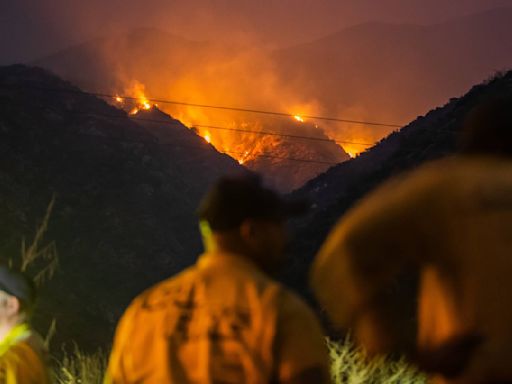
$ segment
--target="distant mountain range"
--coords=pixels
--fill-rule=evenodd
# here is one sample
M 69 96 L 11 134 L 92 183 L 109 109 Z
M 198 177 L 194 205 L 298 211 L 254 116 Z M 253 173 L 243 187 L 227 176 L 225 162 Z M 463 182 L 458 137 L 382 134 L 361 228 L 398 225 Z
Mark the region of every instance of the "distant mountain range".
M 56 242 L 60 265 L 56 275 L 43 289 L 36 324 L 43 332 L 53 317 L 57 320 L 57 331 L 54 342 L 58 349 L 63 341 L 75 341 L 84 348 L 104 346 L 110 341 L 117 319 L 133 297 L 152 284 L 177 272 L 194 262 L 202 248 L 198 232 L 195 211 L 200 198 L 211 183 L 222 175 L 247 171 L 229 156 L 219 153 L 195 133 L 161 112 L 154 110 L 143 115 L 148 120 L 157 119 L 163 123 L 141 122 L 130 118 L 126 113 L 95 97 L 83 93 L 77 88 L 42 70 L 19 65 L 0 68 L 0 238 L 0 258 L 4 263 L 19 256 L 22 237 L 29 243 L 51 199 L 55 195 L 55 204 L 46 239 Z
M 418 25 L 371 22 L 344 29 L 315 41 L 271 52 L 250 46 L 217 44 L 212 42 L 195 42 L 154 29 L 142 29 L 89 41 L 41 59 L 35 63 L 89 90 L 131 93 L 135 81 L 143 84 L 148 95 L 218 105 L 249 106 L 267 110 L 308 111 L 355 120 L 381 122 L 402 125 L 450 97 L 460 95 L 470 86 L 487 78 L 497 71 L 512 68 L 512 8 L 499 8 L 438 24 Z M 261 137 L 215 130 L 209 133 L 213 144 L 232 152 L 276 152 L 275 158 L 263 157 L 244 164 L 267 175 L 269 182 L 284 191 L 295 189 L 311 178 L 327 170 L 331 164 L 347 160 L 348 156 L 333 143 L 320 143 L 313 141 L 283 140 L 267 143 L 260 149 Z M 246 126 L 254 130 L 278 131 L 311 136 L 320 135 L 348 143 L 342 145 L 350 154 L 364 149 L 358 142 L 375 142 L 396 128 L 367 125 L 318 122 L 319 128 L 305 126 L 281 119 L 268 119 L 256 114 L 242 114 L 160 105 L 166 112 L 188 124 L 205 124 L 235 127 Z M 321 160 L 315 163 L 291 161 L 279 157 Z
M 344 29 L 318 40 L 275 52 L 276 67 L 280 69 L 279 77 L 320 102 L 328 113 L 366 120 L 404 124 L 449 98 L 460 95 L 469 87 L 491 76 L 494 72 L 512 68 L 512 8 L 499 8 L 438 24 L 424 26 L 418 25 L 371 22 Z M 373 127 L 362 127 L 363 136 L 370 138 L 382 138 L 387 131 Z M 333 132 L 350 137 L 357 127 L 336 126 L 331 128 Z
M 86 89 L 94 91 L 134 95 L 134 84 L 141 84 L 147 97 L 166 98 L 176 100 L 197 102 L 203 100 L 205 104 L 249 106 L 266 104 L 266 109 L 277 109 L 272 102 L 283 96 L 279 86 L 265 91 L 267 96 L 260 95 L 260 89 L 267 87 L 266 78 L 258 79 L 265 74 L 270 73 L 269 64 L 262 53 L 256 53 L 246 47 L 218 45 L 213 43 L 190 41 L 155 29 L 140 29 L 128 33 L 90 41 L 43 58 L 35 63 L 54 72 Z M 184 108 L 161 102 L 160 108 L 189 124 L 220 126 L 221 129 L 199 129 L 203 134 L 207 131 L 214 145 L 221 150 L 227 151 L 234 157 L 243 161 L 247 152 L 248 161 L 244 161 L 245 166 L 266 176 L 267 183 L 283 191 L 288 191 L 298 188 L 308 180 L 337 163 L 347 160 L 349 157 L 340 146 L 329 140 L 312 122 L 300 123 L 290 118 L 272 118 L 255 114 L 243 115 L 230 113 L 225 110 Z M 294 135 L 319 137 L 328 141 L 314 142 L 273 136 L 251 135 L 246 132 L 250 131 L 293 132 Z M 241 128 L 245 132 L 226 131 L 221 128 Z M 273 93 L 270 102 L 264 98 Z

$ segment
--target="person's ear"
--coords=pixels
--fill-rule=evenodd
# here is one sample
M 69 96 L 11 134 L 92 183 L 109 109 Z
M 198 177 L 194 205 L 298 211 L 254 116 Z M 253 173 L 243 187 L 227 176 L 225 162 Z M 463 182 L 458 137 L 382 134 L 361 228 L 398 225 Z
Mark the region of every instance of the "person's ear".
M 239 232 L 242 239 L 246 241 L 251 241 L 251 240 L 254 236 L 256 232 L 255 223 L 253 220 L 247 219 L 242 222 L 242 223 L 239 228 Z

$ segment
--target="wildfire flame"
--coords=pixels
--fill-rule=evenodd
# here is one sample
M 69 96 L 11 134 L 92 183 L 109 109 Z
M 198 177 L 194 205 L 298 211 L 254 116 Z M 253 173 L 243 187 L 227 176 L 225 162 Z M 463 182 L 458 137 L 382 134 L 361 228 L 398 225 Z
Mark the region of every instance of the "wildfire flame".
M 143 98 L 139 100 L 139 102 L 142 108 L 146 110 L 150 110 L 152 107 L 148 100 L 144 98 Z
M 346 148 L 345 147 L 345 151 L 350 157 L 351 158 L 355 158 L 358 153 L 359 152 L 349 150 Z
M 240 165 L 243 165 L 248 159 L 249 155 L 249 151 L 245 151 L 241 157 L 236 160 L 238 161 Z
M 140 83 L 139 81 L 135 81 L 131 87 L 126 91 L 130 95 L 134 95 L 135 100 L 135 106 L 130 110 L 129 115 L 133 115 L 137 114 L 140 110 L 150 110 L 153 106 L 148 99 L 145 94 L 145 88 L 144 84 Z M 116 96 L 115 101 L 121 104 L 124 100 L 119 96 Z
M 169 106 L 162 106 L 163 110 L 168 113 L 188 127 L 195 127 L 196 133 L 202 137 L 205 142 L 214 146 L 219 151 L 227 154 L 232 157 L 242 165 L 246 165 L 261 155 L 272 151 L 279 146 L 282 139 L 271 135 L 256 135 L 248 132 L 253 131 L 273 131 L 267 124 L 274 124 L 271 120 L 248 120 L 217 111 L 212 112 L 190 106 L 171 109 Z M 146 92 L 145 85 L 138 81 L 132 81 L 130 86 L 124 89 L 124 93 L 115 94 L 114 103 L 122 104 L 128 110 L 130 115 L 135 115 L 141 111 L 151 110 L 156 105 L 150 102 L 150 95 Z M 305 130 L 309 125 L 323 131 L 326 126 L 320 127 L 313 121 L 309 124 L 303 116 L 318 113 L 318 106 L 306 104 L 298 104 L 294 103 L 289 105 L 284 104 L 275 108 L 288 111 L 290 120 L 305 124 Z M 352 145 L 344 142 L 343 147 L 350 157 L 354 157 L 366 148 L 359 145 Z M 210 131 L 205 124 L 213 124 L 213 115 L 215 119 L 215 125 L 224 126 L 230 129 L 244 131 L 234 134 L 225 130 L 218 130 Z M 369 141 L 369 139 L 354 137 L 353 141 Z M 130 95 L 130 99 L 121 98 L 122 94 Z M 331 139 L 336 139 L 327 133 Z M 201 124 L 206 126 L 201 128 Z

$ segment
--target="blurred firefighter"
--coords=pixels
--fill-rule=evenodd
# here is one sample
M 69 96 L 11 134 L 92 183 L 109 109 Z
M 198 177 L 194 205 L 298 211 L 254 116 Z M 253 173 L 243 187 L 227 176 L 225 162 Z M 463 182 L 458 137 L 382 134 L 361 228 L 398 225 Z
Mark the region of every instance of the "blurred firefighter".
M 433 373 L 433 381 L 455 383 L 512 382 L 512 215 L 512 97 L 508 95 L 487 101 L 474 109 L 466 123 L 460 155 L 434 162 L 387 183 L 373 192 L 344 216 L 327 238 L 314 263 L 311 276 L 315 293 L 336 326 L 353 330 L 356 337 L 371 353 L 410 353 L 422 368 Z M 415 291 L 404 294 L 399 286 L 417 275 Z
M 0 384 L 43 384 L 50 383 L 50 373 L 47 367 L 47 351 L 41 337 L 30 328 L 29 323 L 35 303 L 36 291 L 33 281 L 23 274 L 15 271 L 5 266 L 0 266 Z
M 237 178 L 222 178 L 207 194 L 199 207 L 200 227 L 206 251 L 193 266 L 176 276 L 153 287 L 135 299 L 122 318 L 118 325 L 105 383 L 255 383 L 325 383 L 329 382 L 327 350 L 321 326 L 313 313 L 303 301 L 271 278 L 282 264 L 287 239 L 285 218 L 304 212 L 308 207 L 303 203 L 286 201 L 272 191 L 263 187 L 257 177 L 245 176 Z

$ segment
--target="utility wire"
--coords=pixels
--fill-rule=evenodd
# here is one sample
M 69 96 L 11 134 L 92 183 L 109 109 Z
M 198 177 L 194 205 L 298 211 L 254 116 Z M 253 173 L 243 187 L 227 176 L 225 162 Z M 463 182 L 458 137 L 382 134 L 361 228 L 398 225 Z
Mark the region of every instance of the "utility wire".
M 370 146 L 375 144 L 373 143 L 367 143 L 357 142 L 332 140 L 328 138 L 317 137 L 311 136 L 307 136 L 287 134 L 265 131 L 257 131 L 234 128 L 220 127 L 216 126 L 196 124 L 192 126 L 192 128 L 196 127 L 201 128 L 239 132 L 255 134 L 273 136 L 302 139 L 309 140 L 334 143 L 341 144 L 351 144 L 355 145 Z M 138 119 L 134 118 L 136 120 Z
M 212 148 L 220 154 L 247 155 L 247 152 L 224 151 L 220 151 L 211 144 L 206 141 L 197 145 L 193 144 L 180 144 L 168 142 L 161 142 L 156 136 L 154 141 L 146 140 L 129 140 L 119 137 L 112 137 L 96 134 L 66 130 L 65 133 L 88 137 L 93 137 L 98 138 L 104 141 L 115 143 L 140 144 L 155 145 L 163 147 L 180 148 L 191 148 L 198 149 L 207 146 Z M 255 157 L 260 157 L 276 159 L 298 162 L 329 165 L 331 166 L 339 164 L 341 162 L 331 162 L 318 160 L 276 156 L 268 153 L 263 152 L 254 154 Z M 15 135 L 4 132 L 0 132 L 0 135 L 15 137 L 19 137 L 19 135 Z M 238 162 L 235 158 L 233 160 Z
M 165 99 L 149 98 L 145 97 L 145 100 L 157 103 L 204 108 L 242 112 L 279 116 L 286 117 L 294 117 L 294 115 L 289 113 L 248 108 L 235 107 L 204 104 L 185 102 Z M 34 86 L 25 86 L 24 87 L 43 91 L 82 94 L 105 98 L 116 99 L 120 98 L 124 100 L 135 101 L 139 101 L 140 97 L 118 95 L 114 95 L 107 93 L 83 91 L 74 89 L 58 88 L 49 88 Z M 402 125 L 377 122 L 364 121 L 358 120 L 344 119 L 336 117 L 332 117 L 309 115 L 300 115 L 303 119 L 308 119 L 329 121 L 364 125 L 397 128 L 401 128 Z M 5 87 L 7 85 L 1 85 Z
M 348 144 L 366 146 L 371 146 L 376 143 L 369 143 L 346 141 L 342 141 L 326 138 L 311 136 L 294 135 L 268 131 L 257 131 L 244 129 L 223 127 L 198 124 L 196 124 L 188 128 L 202 128 L 237 132 L 268 136 L 275 136 L 288 138 L 292 138 L 316 141 L 340 144 Z M 135 121 L 154 123 L 158 124 L 173 125 L 180 124 L 186 127 L 180 120 L 167 120 L 139 117 L 136 115 L 129 115 L 128 118 Z M 95 117 L 120 118 L 123 119 L 128 116 L 122 115 L 109 115 L 105 114 L 72 112 L 77 114 Z

